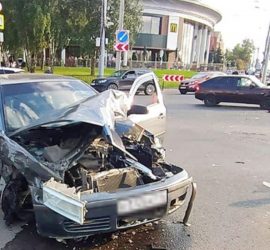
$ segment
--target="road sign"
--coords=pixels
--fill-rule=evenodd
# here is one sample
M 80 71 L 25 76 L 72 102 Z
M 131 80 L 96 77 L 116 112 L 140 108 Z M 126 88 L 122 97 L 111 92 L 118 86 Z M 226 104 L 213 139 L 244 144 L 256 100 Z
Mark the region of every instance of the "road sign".
M 116 33 L 116 37 L 117 43 L 129 43 L 129 30 L 118 30 Z
M 0 14 L 0 30 L 4 30 L 4 15 L 2 14 Z
M 114 45 L 115 52 L 116 51 L 128 51 L 129 49 L 129 45 L 125 43 L 118 43 Z
M 177 82 L 184 80 L 184 76 L 182 75 L 164 75 L 163 78 L 163 80 L 168 81 L 179 81 Z

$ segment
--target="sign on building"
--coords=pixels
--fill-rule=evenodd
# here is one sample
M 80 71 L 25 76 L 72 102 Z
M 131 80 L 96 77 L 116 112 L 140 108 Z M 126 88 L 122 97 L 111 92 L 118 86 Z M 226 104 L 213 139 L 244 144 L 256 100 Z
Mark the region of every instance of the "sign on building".
M 177 32 L 177 25 L 178 27 L 177 23 L 171 23 L 170 26 L 170 32 L 175 33 Z
M 179 26 L 178 28 L 179 21 L 179 17 L 175 16 L 169 16 L 168 32 L 167 39 L 167 49 L 170 50 L 176 50 L 177 47 L 178 49 L 178 40 Z
M 0 14 L 0 30 L 4 30 L 4 15 L 2 14 Z

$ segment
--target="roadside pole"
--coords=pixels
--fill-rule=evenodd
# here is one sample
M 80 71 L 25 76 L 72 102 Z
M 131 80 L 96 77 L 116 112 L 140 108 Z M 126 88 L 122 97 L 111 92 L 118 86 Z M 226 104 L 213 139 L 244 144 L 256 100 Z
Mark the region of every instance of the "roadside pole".
M 100 48 L 99 65 L 99 77 L 103 77 L 104 76 L 104 72 L 105 54 L 105 30 L 106 24 L 107 6 L 107 0 L 102 0 L 101 17 L 100 37 Z
M 268 33 L 267 35 L 265 48 L 264 55 L 262 75 L 262 82 L 264 83 L 266 82 L 266 78 L 268 66 L 270 53 L 270 23 L 269 26 Z
M 118 28 L 119 30 L 123 30 L 124 18 L 124 9 L 125 3 L 124 1 L 126 0 L 120 0 L 119 18 L 119 24 Z M 121 66 L 121 53 L 122 52 L 118 51 L 116 53 L 116 70 L 120 70 Z
M 4 15 L 2 13 L 2 4 L 0 1 L 0 67 L 2 63 L 3 54 L 2 53 L 2 47 L 4 40 L 4 32 L 3 34 L 4 28 Z

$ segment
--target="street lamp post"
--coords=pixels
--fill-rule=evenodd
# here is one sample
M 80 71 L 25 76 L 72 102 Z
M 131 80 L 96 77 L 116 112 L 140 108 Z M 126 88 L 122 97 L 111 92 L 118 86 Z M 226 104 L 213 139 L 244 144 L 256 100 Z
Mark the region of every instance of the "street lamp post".
M 103 77 L 104 76 L 104 72 L 105 56 L 105 32 L 106 24 L 107 6 L 107 0 L 102 0 L 101 17 L 100 37 L 100 48 L 99 65 L 99 77 Z
M 262 75 L 262 82 L 265 83 L 266 81 L 266 77 L 267 73 L 270 54 L 270 23 L 269 25 L 268 33 L 267 35 L 265 49 L 264 53 L 264 57 Z
M 120 0 L 119 18 L 119 24 L 118 28 L 119 30 L 123 30 L 124 22 L 124 12 L 125 0 Z M 116 70 L 120 70 L 121 66 L 121 52 L 119 51 L 117 52 L 116 53 Z

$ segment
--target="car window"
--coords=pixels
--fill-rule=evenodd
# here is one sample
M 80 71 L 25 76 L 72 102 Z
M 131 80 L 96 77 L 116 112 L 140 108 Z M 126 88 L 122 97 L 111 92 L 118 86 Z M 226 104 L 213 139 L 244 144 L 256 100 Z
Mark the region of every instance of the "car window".
M 116 71 L 110 76 L 115 77 L 120 77 L 127 71 L 121 70 L 117 71 Z
M 207 89 L 215 87 L 215 80 L 213 79 L 209 79 L 211 80 L 208 80 L 202 83 L 201 86 L 203 88 L 207 88 Z
M 252 82 L 250 79 L 246 78 L 238 78 L 237 86 L 240 87 L 251 87 L 249 86 L 253 83 Z
M 139 76 L 150 72 L 151 71 L 137 71 L 137 73 Z
M 212 78 L 208 80 L 203 83 L 202 84 L 203 87 L 209 89 L 219 89 L 223 87 L 224 87 L 224 79 L 223 79 L 220 77 L 214 77 L 216 78 Z
M 76 80 L 72 81 L 60 81 L 46 82 L 30 83 L 10 84 L 2 86 L 5 120 L 6 126 L 8 131 L 13 131 L 21 127 L 29 125 L 34 121 L 45 117 L 56 111 L 66 107 L 71 106 L 89 97 L 96 95 L 96 93 L 92 88 L 81 82 Z
M 136 78 L 136 76 L 135 71 L 128 71 L 124 76 L 124 78 L 128 79 L 132 79 Z
M 238 85 L 239 79 L 241 78 L 235 77 L 227 77 L 223 79 L 226 79 L 227 82 L 226 85 L 228 89 L 236 89 Z

